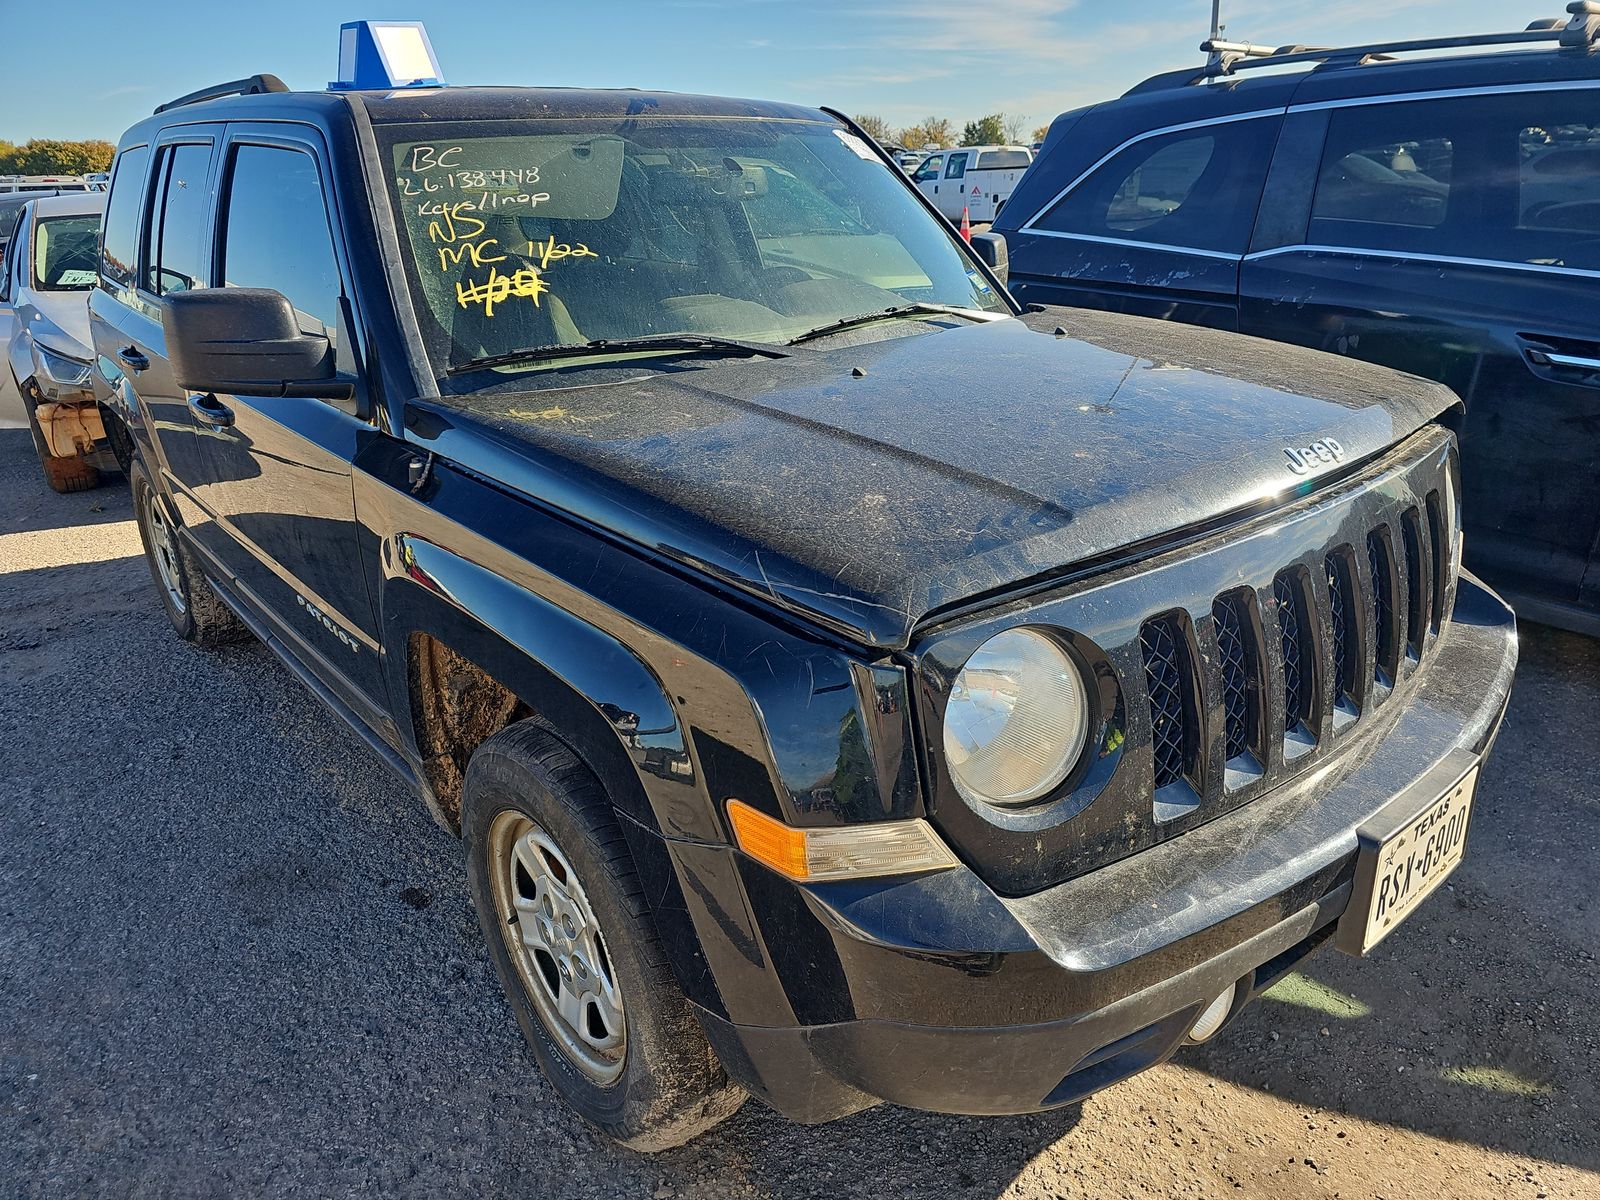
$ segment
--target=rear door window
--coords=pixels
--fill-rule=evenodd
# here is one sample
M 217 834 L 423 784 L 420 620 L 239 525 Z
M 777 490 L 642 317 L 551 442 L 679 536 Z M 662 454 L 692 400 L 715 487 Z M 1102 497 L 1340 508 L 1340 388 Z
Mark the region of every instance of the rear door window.
M 1517 229 L 1531 233 L 1566 234 L 1600 237 L 1600 116 L 1589 120 L 1524 126 L 1518 133 Z
M 1415 111 L 1430 106 L 1384 105 L 1369 109 L 1336 110 L 1331 122 L 1313 205 L 1312 220 L 1375 225 L 1435 228 L 1444 224 L 1450 207 L 1455 160 L 1454 129 L 1441 127 L 1437 115 Z
M 213 146 L 209 142 L 172 144 L 161 148 L 155 188 L 149 207 L 150 216 L 146 240 L 145 289 L 158 295 L 209 286 L 210 272 L 206 263 L 205 231 L 209 207 L 209 177 Z
M 1600 266 L 1600 174 L 1600 91 L 1530 89 L 1525 92 L 1382 104 L 1333 111 L 1307 238 L 1316 245 L 1419 253 L 1447 257 L 1593 269 Z
M 1146 138 L 1120 151 L 1032 223 L 1036 228 L 1094 238 L 1132 241 L 1242 255 L 1249 239 L 1280 122 L 1276 117 L 1241 120 Z

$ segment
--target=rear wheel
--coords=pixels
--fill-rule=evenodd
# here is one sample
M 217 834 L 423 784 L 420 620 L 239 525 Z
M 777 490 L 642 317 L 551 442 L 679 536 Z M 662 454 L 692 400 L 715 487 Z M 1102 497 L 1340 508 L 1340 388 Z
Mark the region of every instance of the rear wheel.
M 491 953 L 516 1017 L 547 1078 L 570 1107 L 631 1149 L 654 1152 L 682 1144 L 731 1115 L 747 1096 L 727 1079 L 671 970 L 608 799 L 594 775 L 540 723 L 524 720 L 483 743 L 470 760 L 463 792 L 462 818 L 473 898 Z
M 239 640 L 249 634 L 246 627 L 218 596 L 199 568 L 192 553 L 183 545 L 165 502 L 157 493 L 142 463 L 134 460 L 130 473 L 130 485 L 138 528 L 150 571 L 170 622 L 180 637 L 206 647 Z

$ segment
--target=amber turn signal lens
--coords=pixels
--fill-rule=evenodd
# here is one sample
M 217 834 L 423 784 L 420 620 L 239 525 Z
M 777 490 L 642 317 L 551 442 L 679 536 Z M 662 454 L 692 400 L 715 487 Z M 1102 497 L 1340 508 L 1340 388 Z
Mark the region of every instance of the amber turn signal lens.
M 727 809 L 737 844 L 743 852 L 789 878 L 806 882 L 915 873 L 958 867 L 958 861 L 927 822 L 919 818 L 885 822 L 803 829 L 792 827 L 736 799 L 727 800 Z
M 806 840 L 803 832 L 780 822 L 735 799 L 729 799 L 727 807 L 737 842 L 745 853 L 791 878 L 803 880 L 810 874 L 806 851 Z

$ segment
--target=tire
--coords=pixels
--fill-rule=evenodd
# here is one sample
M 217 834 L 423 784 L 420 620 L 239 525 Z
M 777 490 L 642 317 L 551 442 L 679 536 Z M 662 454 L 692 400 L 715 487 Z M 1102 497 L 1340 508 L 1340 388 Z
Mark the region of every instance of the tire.
M 156 491 L 142 462 L 135 459 L 128 474 L 138 528 L 148 565 L 170 623 L 181 638 L 202 646 L 214 646 L 242 640 L 250 632 L 217 594 L 178 535 L 177 527 L 163 498 Z
M 101 481 L 99 470 L 79 456 L 57 457 L 50 452 L 34 410 L 32 379 L 27 387 L 19 385 L 18 392 L 22 397 L 35 449 L 48 484 L 55 491 L 63 495 L 95 489 Z
M 534 719 L 513 725 L 480 745 L 470 760 L 463 790 L 462 821 L 472 896 L 488 947 L 519 1024 L 549 1082 L 569 1107 L 628 1148 L 649 1153 L 681 1145 L 732 1115 L 747 1097 L 725 1074 L 672 973 L 619 826 L 603 788 L 576 756 Z M 561 1013 L 578 1013 L 576 1026 Z

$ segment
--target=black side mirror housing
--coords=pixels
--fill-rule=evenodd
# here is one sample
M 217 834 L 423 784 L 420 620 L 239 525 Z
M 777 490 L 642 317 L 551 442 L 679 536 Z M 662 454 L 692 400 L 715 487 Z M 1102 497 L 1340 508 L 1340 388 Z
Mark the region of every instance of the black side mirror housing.
M 1007 244 L 1003 235 L 991 232 L 973 233 L 971 240 L 972 249 L 997 277 L 1002 285 L 1008 285 L 1009 261 Z
M 163 324 L 169 358 L 178 384 L 190 392 L 256 396 L 298 396 L 346 401 L 355 393 L 352 381 L 338 377 L 334 346 L 325 333 L 306 333 L 289 299 L 273 289 L 211 288 L 168 293 L 163 299 Z

